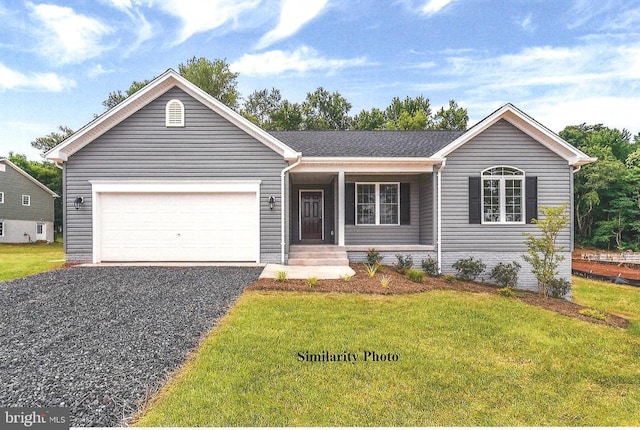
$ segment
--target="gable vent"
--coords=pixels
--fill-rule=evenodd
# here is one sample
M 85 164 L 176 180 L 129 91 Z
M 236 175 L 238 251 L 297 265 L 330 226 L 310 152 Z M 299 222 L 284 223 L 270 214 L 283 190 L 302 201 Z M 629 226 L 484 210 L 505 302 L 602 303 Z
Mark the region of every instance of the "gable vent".
M 166 127 L 184 127 L 185 123 L 185 116 L 184 105 L 180 100 L 174 99 L 168 102 L 166 106 Z

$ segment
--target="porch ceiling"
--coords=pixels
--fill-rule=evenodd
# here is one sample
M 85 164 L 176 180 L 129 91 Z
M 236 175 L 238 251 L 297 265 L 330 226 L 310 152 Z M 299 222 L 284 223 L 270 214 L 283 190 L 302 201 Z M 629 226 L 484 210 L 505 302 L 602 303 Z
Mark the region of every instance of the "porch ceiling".
M 291 182 L 294 184 L 304 185 L 307 184 L 330 184 L 333 178 L 334 178 L 338 175 L 335 173 L 295 173 L 291 172 Z

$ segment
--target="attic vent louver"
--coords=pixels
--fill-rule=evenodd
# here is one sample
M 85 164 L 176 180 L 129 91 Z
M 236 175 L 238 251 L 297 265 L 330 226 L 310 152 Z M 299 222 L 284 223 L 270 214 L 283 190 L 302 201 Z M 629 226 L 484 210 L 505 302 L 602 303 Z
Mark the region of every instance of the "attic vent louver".
M 166 127 L 184 127 L 185 123 L 185 112 L 183 103 L 180 100 L 174 99 L 168 102 L 166 106 Z

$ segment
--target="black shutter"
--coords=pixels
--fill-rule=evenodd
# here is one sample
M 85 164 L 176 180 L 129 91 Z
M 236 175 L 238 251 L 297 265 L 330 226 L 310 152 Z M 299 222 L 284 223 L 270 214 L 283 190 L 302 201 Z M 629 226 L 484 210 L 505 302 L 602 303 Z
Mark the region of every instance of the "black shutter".
M 345 183 L 345 225 L 355 225 L 355 183 Z
M 481 177 L 469 177 L 469 224 L 481 224 Z
M 526 223 L 530 224 L 532 219 L 538 219 L 537 202 L 537 177 L 526 177 L 525 182 L 526 206 Z
M 400 225 L 409 225 L 411 220 L 410 219 L 410 208 L 411 210 L 410 201 L 410 183 L 400 183 Z

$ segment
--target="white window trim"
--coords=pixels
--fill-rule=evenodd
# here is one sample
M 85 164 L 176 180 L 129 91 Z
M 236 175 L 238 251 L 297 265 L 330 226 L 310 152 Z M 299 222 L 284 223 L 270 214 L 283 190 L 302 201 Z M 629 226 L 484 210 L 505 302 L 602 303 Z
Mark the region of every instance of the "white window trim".
M 355 182 L 355 200 L 354 204 L 355 210 L 355 226 L 381 226 L 385 227 L 390 226 L 400 226 L 400 182 Z M 396 185 L 397 187 L 398 199 L 397 208 L 397 223 L 391 224 L 380 224 L 380 185 Z M 358 185 L 375 185 L 375 224 L 362 224 L 358 223 Z
M 173 99 L 166 103 L 165 110 L 165 123 L 166 127 L 185 127 L 185 110 L 184 105 L 179 99 Z M 174 121 L 176 122 L 171 121 L 172 118 L 170 114 L 170 106 L 174 104 L 174 103 L 179 105 L 180 109 L 180 114 L 179 121 Z
M 22 195 L 21 198 L 22 206 L 30 206 L 31 204 L 31 200 L 30 195 Z M 25 205 L 25 196 L 26 198 L 27 203 Z
M 516 167 L 505 165 L 498 165 L 482 170 L 481 175 L 481 223 L 489 225 L 517 225 L 526 224 L 526 210 L 525 181 L 526 175 L 525 171 Z M 506 185 L 505 181 L 509 179 L 514 180 L 519 180 L 521 183 L 521 217 L 522 221 L 506 221 Z M 500 221 L 486 221 L 485 219 L 484 206 L 485 208 L 484 199 L 484 180 L 499 180 L 499 209 Z M 507 168 L 516 170 L 522 173 L 520 175 L 484 175 L 484 173 L 495 168 Z
M 3 204 L 4 202 L 4 192 L 0 192 L 0 204 Z

